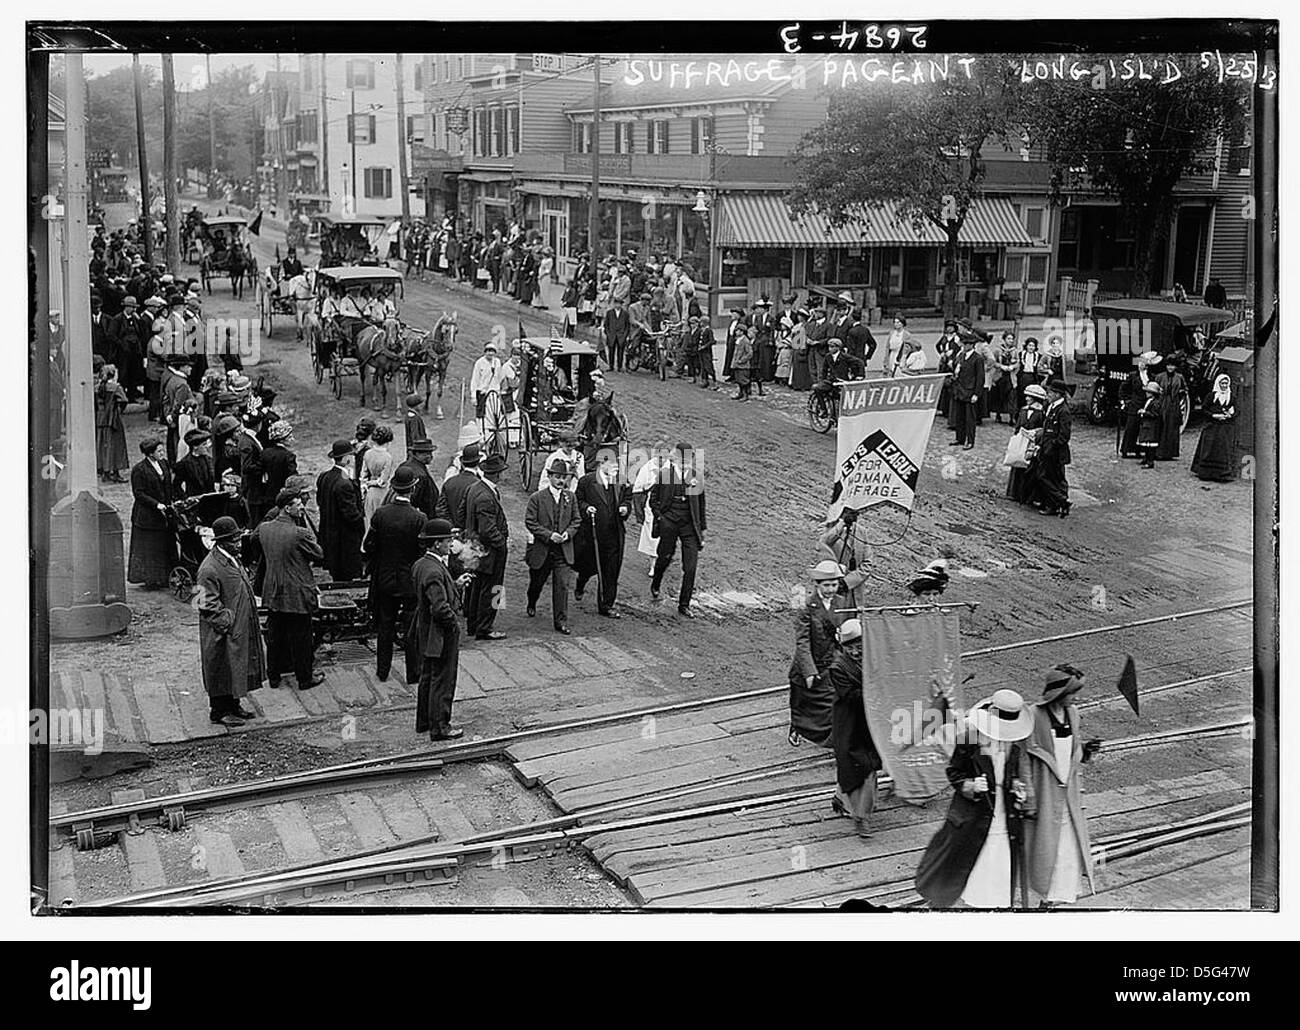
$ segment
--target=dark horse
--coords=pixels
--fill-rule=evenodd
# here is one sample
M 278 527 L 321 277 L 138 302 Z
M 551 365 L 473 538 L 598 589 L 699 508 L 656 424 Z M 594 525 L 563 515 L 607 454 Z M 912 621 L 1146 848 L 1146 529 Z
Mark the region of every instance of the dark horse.
M 365 378 L 367 369 L 373 370 L 373 383 L 381 398 L 378 410 L 382 412 L 386 408 L 388 384 L 404 364 L 399 328 L 394 320 L 384 326 L 366 325 L 358 331 L 355 341 L 355 348 L 361 391 L 361 403 L 365 405 Z M 395 397 L 395 411 L 397 406 Z
M 599 452 L 610 448 L 617 449 L 627 438 L 627 422 L 613 407 L 613 392 L 605 396 L 592 399 L 582 425 L 578 429 L 578 437 L 582 447 L 586 468 L 591 469 L 595 467 L 595 459 Z
M 248 246 L 233 246 L 220 253 L 204 253 L 200 263 L 200 274 L 202 282 L 208 294 L 212 293 L 212 279 L 223 273 L 229 275 L 233 297 L 242 298 L 245 279 L 251 287 L 255 283 L 257 274 L 257 263 Z
M 435 325 L 432 333 L 413 338 L 407 349 L 404 360 L 406 371 L 406 389 L 408 393 L 418 392 L 419 386 L 423 381 L 426 410 L 432 391 L 433 380 L 437 382 L 437 403 L 435 417 L 439 419 L 443 418 L 442 401 L 450 357 L 453 351 L 457 329 L 457 312 L 444 313 Z

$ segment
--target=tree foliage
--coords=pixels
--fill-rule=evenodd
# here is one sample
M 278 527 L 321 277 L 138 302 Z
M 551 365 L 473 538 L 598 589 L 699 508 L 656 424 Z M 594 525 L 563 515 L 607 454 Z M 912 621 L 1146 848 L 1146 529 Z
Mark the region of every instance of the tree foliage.
M 1212 70 L 1202 70 L 1197 59 L 1188 55 L 1179 62 L 1184 77 L 1167 85 L 1158 78 L 1121 80 L 1103 75 L 1107 65 L 1098 58 L 1099 78 L 1033 84 L 1026 92 L 1026 126 L 1033 146 L 1041 149 L 1053 166 L 1053 192 L 1058 196 L 1067 191 L 1095 192 L 1118 199 L 1133 228 L 1135 253 L 1132 292 L 1140 297 L 1148 292 L 1162 244 L 1166 241 L 1175 206 L 1174 188 L 1182 178 L 1210 170 L 1217 137 L 1240 132 L 1244 127 L 1246 91 L 1231 82 L 1220 83 Z
M 892 210 L 918 230 L 928 222 L 946 233 L 947 268 L 944 306 L 946 314 L 955 310 L 958 239 L 973 200 L 979 196 L 986 171 L 981 153 L 989 141 L 1004 140 L 1018 125 L 1018 108 L 1021 98 L 1011 63 L 1001 57 L 976 62 L 972 76 L 934 84 L 884 87 L 871 84 L 832 93 L 827 119 L 804 136 L 796 150 L 796 176 L 789 202 L 797 214 L 814 209 L 835 224 L 845 224 L 863 207 Z

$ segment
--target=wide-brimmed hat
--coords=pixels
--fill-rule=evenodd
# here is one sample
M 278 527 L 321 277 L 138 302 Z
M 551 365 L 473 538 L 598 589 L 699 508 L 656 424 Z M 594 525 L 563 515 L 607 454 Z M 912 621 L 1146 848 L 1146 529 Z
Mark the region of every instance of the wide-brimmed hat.
M 434 518 L 426 521 L 419 534 L 419 543 L 425 543 L 452 538 L 454 534 L 450 521 L 440 518 Z
M 161 296 L 154 295 L 145 299 L 143 303 L 145 307 L 159 308 L 165 306 L 165 302 Z
M 218 417 L 215 421 L 213 429 L 215 434 L 221 435 L 233 432 L 239 429 L 240 425 L 238 418 L 230 414 L 225 414 Z
M 340 439 L 333 442 L 327 456 L 336 460 L 354 453 L 353 443 L 345 439 Z
M 507 459 L 502 455 L 498 454 L 494 454 L 483 460 L 480 466 L 481 471 L 488 474 L 496 474 L 505 470 L 508 464 Z
M 1006 688 L 995 691 L 991 696 L 980 701 L 969 711 L 966 718 L 967 724 L 984 736 L 998 741 L 1011 742 L 1025 739 L 1032 732 L 1034 719 L 1033 713 L 1018 692 Z
M 279 491 L 276 498 L 276 505 L 282 508 L 287 505 L 301 498 L 302 490 L 286 486 Z
M 1061 664 L 1046 670 L 1043 695 L 1038 704 L 1047 705 L 1066 695 L 1072 694 L 1082 689 L 1083 684 L 1081 671 L 1069 665 Z
M 416 393 L 411 393 L 406 396 L 405 401 L 407 408 L 414 408 L 423 406 L 424 402 L 424 398 L 420 395 Z
M 214 521 L 212 528 L 214 543 L 239 538 L 243 532 L 234 518 L 227 516 L 221 516 Z
M 1138 356 L 1138 363 L 1142 365 L 1158 364 L 1161 360 L 1161 355 L 1157 352 L 1153 351 L 1144 352 Z
M 466 445 L 461 451 L 460 462 L 462 468 L 473 468 L 479 465 L 481 458 L 481 448 L 477 441 Z
M 187 447 L 193 448 L 211 439 L 211 434 L 207 431 L 200 429 L 194 429 L 187 432 L 184 436 L 184 441 Z
M 397 493 L 407 493 L 413 490 L 419 481 L 413 470 L 400 465 L 390 480 L 390 487 Z
M 1030 384 L 1025 387 L 1024 393 L 1028 397 L 1034 397 L 1041 400 L 1047 400 L 1047 392 L 1040 384 Z
M 1060 379 L 1053 379 L 1047 385 L 1047 389 L 1055 392 L 1072 396 L 1075 393 L 1076 385 Z
M 269 441 L 273 443 L 287 439 L 292 436 L 293 428 L 291 424 L 286 420 L 281 419 L 273 423 L 268 429 L 267 434 Z
M 1148 393 L 1157 394 L 1162 393 L 1162 388 L 1160 383 L 1153 380 L 1144 384 L 1144 391 Z
M 845 571 L 842 565 L 830 559 L 826 559 L 821 561 L 810 570 L 810 577 L 815 582 L 841 579 L 845 576 Z
M 859 619 L 854 618 L 846 620 L 837 630 L 836 635 L 837 641 L 841 644 L 846 644 L 861 639 L 862 635 L 862 627 Z

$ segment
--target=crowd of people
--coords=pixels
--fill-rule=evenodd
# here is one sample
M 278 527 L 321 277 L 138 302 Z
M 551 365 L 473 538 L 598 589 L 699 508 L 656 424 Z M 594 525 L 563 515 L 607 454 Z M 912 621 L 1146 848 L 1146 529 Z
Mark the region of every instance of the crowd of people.
M 503 293 L 531 307 L 558 309 L 560 296 L 553 274 L 555 258 L 554 249 L 543 244 L 539 231 L 526 231 L 518 221 L 496 226 L 490 232 L 458 230 L 450 216 L 436 223 L 417 218 L 399 231 L 392 256 L 404 261 L 407 276 L 423 279 L 427 271 L 498 294 Z

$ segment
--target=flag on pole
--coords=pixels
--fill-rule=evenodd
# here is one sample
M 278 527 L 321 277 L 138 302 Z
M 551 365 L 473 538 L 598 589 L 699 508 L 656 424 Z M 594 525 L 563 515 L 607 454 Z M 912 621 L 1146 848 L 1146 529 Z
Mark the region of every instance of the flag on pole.
M 912 511 L 918 479 L 945 375 L 929 375 L 852 382 L 841 385 L 836 468 L 827 522 L 835 520 L 844 509 L 859 510 L 883 504 Z
M 1117 685 L 1118 690 L 1132 708 L 1135 714 L 1139 716 L 1138 685 L 1133 657 L 1131 655 L 1127 657 Z
M 249 232 L 260 237 L 260 230 L 263 216 L 263 212 L 259 210 L 256 216 L 248 226 Z

